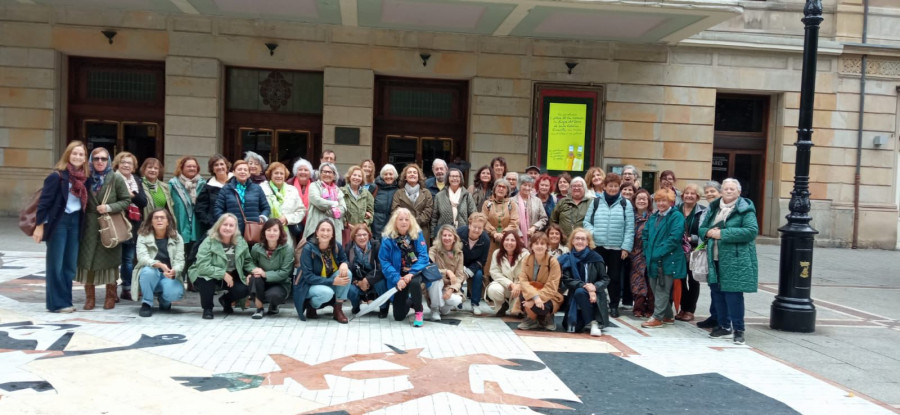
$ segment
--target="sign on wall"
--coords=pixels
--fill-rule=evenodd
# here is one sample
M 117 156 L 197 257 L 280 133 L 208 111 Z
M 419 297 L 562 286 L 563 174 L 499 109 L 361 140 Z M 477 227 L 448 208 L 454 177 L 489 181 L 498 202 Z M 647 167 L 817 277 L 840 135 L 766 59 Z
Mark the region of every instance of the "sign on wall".
M 548 173 L 555 174 L 562 172 L 570 172 L 574 175 L 581 175 L 596 162 L 594 153 L 595 145 L 597 110 L 599 103 L 599 90 L 584 90 L 544 89 L 539 87 L 536 102 L 536 147 L 535 164 Z

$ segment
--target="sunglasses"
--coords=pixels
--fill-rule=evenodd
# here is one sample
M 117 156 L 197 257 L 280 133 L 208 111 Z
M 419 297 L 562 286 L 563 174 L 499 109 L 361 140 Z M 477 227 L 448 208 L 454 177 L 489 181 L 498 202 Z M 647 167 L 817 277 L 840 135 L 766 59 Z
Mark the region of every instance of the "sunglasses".
M 95 157 L 94 156 L 93 161 L 97 162 L 96 161 L 106 162 L 110 159 L 107 157 Z

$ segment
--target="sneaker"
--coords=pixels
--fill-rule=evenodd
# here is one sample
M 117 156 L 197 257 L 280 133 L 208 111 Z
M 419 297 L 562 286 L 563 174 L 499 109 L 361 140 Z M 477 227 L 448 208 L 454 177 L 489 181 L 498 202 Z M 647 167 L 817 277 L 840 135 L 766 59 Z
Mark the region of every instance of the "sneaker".
M 673 318 L 664 318 L 663 321 L 664 324 L 672 325 L 675 324 L 675 319 Z
M 214 317 L 213 313 L 211 309 L 204 309 L 203 311 L 202 318 L 210 320 L 214 318 Z
M 275 304 L 270 304 L 267 313 L 269 315 L 275 315 L 279 314 L 279 310 L 277 305 Z
M 440 308 L 440 314 L 443 315 L 447 315 L 451 313 L 455 308 L 455 307 L 456 306 L 447 304 L 441 307 Z
M 734 331 L 733 338 L 733 343 L 738 345 L 742 345 L 745 344 L 744 333 L 743 331 Z
M 546 317 L 541 324 L 543 329 L 550 331 L 556 331 L 557 327 L 556 323 L 555 322 L 555 316 L 551 314 Z
M 705 329 L 713 329 L 719 326 L 717 320 L 712 318 L 713 317 L 708 317 L 708 318 L 702 321 L 697 323 L 697 327 Z
M 142 303 L 139 313 L 140 317 L 151 317 L 152 315 L 152 308 L 149 304 L 145 303 Z
M 631 310 L 633 309 L 633 305 L 631 304 L 623 304 L 622 307 L 625 310 Z
M 430 320 L 435 321 L 441 321 L 441 316 L 439 311 L 437 310 L 433 310 L 435 311 L 432 311 L 430 316 Z
M 171 302 L 167 303 L 160 302 L 159 310 L 162 311 L 167 311 L 171 310 L 172 305 Z
M 521 330 L 534 330 L 540 328 L 541 326 L 537 321 L 533 320 L 530 318 L 526 317 L 517 327 Z
M 709 338 L 720 339 L 732 339 L 734 336 L 732 330 L 718 327 L 709 334 Z
M 574 326 L 571 326 L 567 327 L 567 333 L 575 333 L 575 328 Z
M 603 335 L 602 330 L 596 321 L 592 321 L 590 325 L 590 335 L 595 337 L 599 337 Z
M 235 311 L 230 303 L 226 303 L 224 296 L 220 296 L 218 300 L 218 301 L 223 308 L 223 310 L 224 314 L 228 315 L 233 313 Z
M 422 327 L 423 325 L 423 312 L 415 312 L 415 317 L 413 323 L 412 322 L 413 327 Z
M 479 316 L 483 315 L 483 311 L 480 304 L 476 305 L 473 305 L 472 307 L 472 311 L 475 316 Z
M 258 320 L 263 318 L 264 313 L 264 309 L 262 308 L 257 308 L 256 312 L 252 314 L 251 318 L 254 319 Z
M 663 321 L 658 320 L 652 317 L 650 319 L 643 323 L 641 325 L 642 328 L 658 328 L 663 326 L 664 325 Z
M 53 311 L 55 313 L 72 313 L 76 311 L 76 309 L 75 308 L 70 306 L 71 307 L 66 307 Z

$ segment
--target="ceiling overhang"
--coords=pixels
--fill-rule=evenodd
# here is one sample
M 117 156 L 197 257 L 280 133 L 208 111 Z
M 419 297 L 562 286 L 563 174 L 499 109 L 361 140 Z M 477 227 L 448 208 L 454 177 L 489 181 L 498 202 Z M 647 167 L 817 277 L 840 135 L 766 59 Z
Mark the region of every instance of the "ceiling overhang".
M 0 0 L 1 3 L 38 4 L 56 8 L 149 11 L 172 15 L 186 15 L 252 19 L 416 31 L 441 32 L 548 39 L 589 40 L 652 44 L 656 43 L 673 44 L 743 13 L 743 9 L 737 0 L 634 0 L 630 1 L 608 0 Z

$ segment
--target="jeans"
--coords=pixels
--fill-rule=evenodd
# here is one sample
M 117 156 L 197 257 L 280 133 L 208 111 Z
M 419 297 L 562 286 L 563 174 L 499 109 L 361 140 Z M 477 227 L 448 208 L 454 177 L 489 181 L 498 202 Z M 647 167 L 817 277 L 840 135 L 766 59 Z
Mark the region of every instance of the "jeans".
M 122 248 L 120 272 L 123 288 L 130 290 L 132 283 L 132 277 L 136 252 L 136 244 L 132 242 L 133 243 L 126 243 L 122 244 Z
M 719 327 L 743 332 L 745 330 L 744 319 L 745 310 L 744 307 L 744 299 L 743 292 L 727 292 L 721 291 L 719 284 L 709 284 L 713 303 L 716 312 L 716 316 Z
M 671 298 L 671 293 L 673 285 L 673 276 L 664 275 L 654 278 L 649 278 L 651 287 L 654 297 L 654 305 L 653 318 L 660 321 L 667 319 L 672 319 L 674 316 Z
M 387 291 L 386 282 L 383 278 L 382 280 L 370 287 L 368 291 L 364 292 L 357 285 L 351 284 L 350 285 L 347 297 L 350 301 L 354 309 L 360 306 L 361 299 L 365 298 L 367 294 L 373 292 L 379 297 Z M 385 310 L 390 304 L 386 303 L 380 307 Z
M 315 309 L 322 307 L 326 303 L 327 303 L 333 298 L 337 301 L 343 301 L 348 299 L 348 293 L 352 284 L 348 284 L 343 286 L 313 285 L 309 287 L 306 299 L 310 302 L 310 306 Z M 332 280 L 338 276 L 339 271 L 335 271 L 330 278 L 333 279 Z M 350 275 L 351 281 L 352 279 L 352 275 Z
M 155 294 L 160 294 L 159 302 L 160 308 L 167 308 L 171 306 L 171 302 L 177 301 L 183 298 L 184 292 L 184 286 L 181 279 L 172 279 L 165 277 L 160 269 L 148 266 L 141 269 L 139 276 L 139 282 L 141 290 L 142 302 L 152 306 L 154 302 L 154 298 Z
M 412 278 L 407 286 L 403 290 L 399 290 L 393 297 L 392 303 L 393 307 L 393 314 L 395 321 L 401 321 L 405 319 L 411 307 L 415 312 L 422 312 L 423 308 L 422 301 L 421 278 L 418 274 Z
M 53 232 L 46 241 L 47 248 L 46 253 L 46 308 L 50 311 L 55 311 L 72 306 L 72 282 L 76 275 L 79 246 L 81 211 L 62 215 Z
M 618 308 L 623 288 L 623 262 L 620 249 L 607 249 L 602 247 L 598 247 L 594 250 L 601 255 L 607 267 L 607 273 L 610 279 L 607 289 L 609 296 L 609 300 L 610 308 Z M 630 300 L 630 289 L 628 289 L 628 296 Z
M 569 328 L 574 326 L 576 332 L 581 332 L 587 324 L 595 320 L 595 305 L 590 302 L 589 293 L 582 287 L 577 289 L 571 294 L 569 308 L 567 315 Z M 598 290 L 597 293 L 598 302 L 604 293 Z M 597 321 L 602 326 L 603 322 Z
M 474 307 L 479 305 L 482 296 L 483 280 L 484 276 L 483 274 L 483 270 L 479 268 L 474 272 L 474 276 L 468 280 L 469 289 L 469 293 L 471 298 L 471 305 Z

